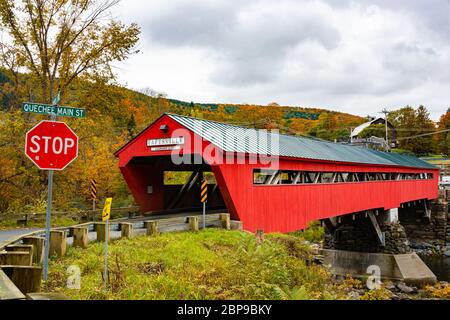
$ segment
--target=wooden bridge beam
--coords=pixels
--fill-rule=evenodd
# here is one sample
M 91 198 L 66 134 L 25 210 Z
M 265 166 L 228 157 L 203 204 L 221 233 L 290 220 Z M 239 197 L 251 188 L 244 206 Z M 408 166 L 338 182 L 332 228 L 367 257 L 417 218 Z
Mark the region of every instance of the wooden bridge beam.
M 71 227 L 71 232 L 73 236 L 73 246 L 76 247 L 87 248 L 88 244 L 88 228 L 86 227 Z
M 64 230 L 51 230 L 50 233 L 50 244 L 49 255 L 51 256 L 56 255 L 57 257 L 61 257 L 65 255 L 67 250 L 67 246 L 66 231 Z
M 371 222 L 375 230 L 375 231 L 377 238 L 378 241 L 381 246 L 385 246 L 385 236 L 384 232 L 382 232 L 377 220 L 373 212 L 369 210 L 368 214 Z
M 21 241 L 25 244 L 32 245 L 33 247 L 33 263 L 40 264 L 42 264 L 43 259 L 44 243 L 44 238 L 40 237 L 31 236 L 29 237 L 24 237 Z

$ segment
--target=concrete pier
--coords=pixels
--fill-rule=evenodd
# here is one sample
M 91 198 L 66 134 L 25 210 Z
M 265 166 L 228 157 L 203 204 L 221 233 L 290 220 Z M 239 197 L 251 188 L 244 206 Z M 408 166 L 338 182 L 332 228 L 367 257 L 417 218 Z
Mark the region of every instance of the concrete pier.
M 385 212 L 385 217 L 384 222 L 390 224 L 399 222 L 399 213 L 398 208 L 392 208 L 394 209 L 390 209 L 386 211 Z
M 324 265 L 329 267 L 332 273 L 336 275 L 345 276 L 349 274 L 357 278 L 366 278 L 372 274 L 368 270 L 379 267 L 381 280 L 392 280 L 403 281 L 407 284 L 422 287 L 429 284 L 433 284 L 437 281 L 436 277 L 420 258 L 416 253 L 402 254 L 367 253 L 338 250 L 323 249 L 320 253 L 324 256 Z

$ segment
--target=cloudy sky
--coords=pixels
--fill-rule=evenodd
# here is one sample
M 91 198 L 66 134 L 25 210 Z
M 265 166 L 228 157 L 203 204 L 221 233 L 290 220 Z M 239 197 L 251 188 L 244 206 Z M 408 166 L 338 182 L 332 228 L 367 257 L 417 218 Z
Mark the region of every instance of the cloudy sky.
M 148 87 L 167 94 L 171 98 L 199 102 L 267 104 L 274 101 L 282 105 L 318 107 L 361 115 L 376 115 L 384 107 L 392 109 L 409 104 L 415 106 L 422 104 L 428 107 L 433 119 L 437 119 L 450 105 L 450 0 L 381 0 L 377 1 L 317 0 L 248 0 L 244 1 L 220 0 L 122 0 L 113 15 L 126 23 L 135 22 L 141 26 L 142 32 L 139 48 L 141 52 L 117 67 L 119 81 L 133 89 Z

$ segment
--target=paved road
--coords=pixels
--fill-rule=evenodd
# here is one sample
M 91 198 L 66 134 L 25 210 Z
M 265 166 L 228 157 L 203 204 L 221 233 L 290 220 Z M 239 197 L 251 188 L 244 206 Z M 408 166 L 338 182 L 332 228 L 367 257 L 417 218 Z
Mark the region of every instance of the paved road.
M 113 239 L 117 239 L 121 237 L 121 233 L 118 229 L 118 221 L 128 222 L 132 222 L 134 225 L 134 234 L 145 234 L 146 230 L 143 225 L 144 220 L 156 220 L 168 218 L 180 218 L 191 215 L 199 215 L 199 212 L 190 212 L 188 213 L 179 213 L 163 214 L 151 216 L 143 216 L 137 217 L 130 219 L 125 218 L 119 219 L 115 221 L 111 221 L 111 232 L 110 237 Z M 21 235 L 24 234 L 39 230 L 44 230 L 41 228 L 17 228 L 19 229 L 0 230 L 0 243 Z M 171 225 L 164 226 L 160 226 L 160 231 L 170 231 L 185 230 L 185 220 L 180 223 L 174 223 Z M 88 236 L 90 241 L 95 241 L 96 237 L 96 233 L 92 226 L 89 231 Z M 70 246 L 73 242 L 73 237 L 67 237 L 67 242 Z M 212 211 L 207 214 L 213 213 Z
M 16 229 L 4 230 L 0 230 L 0 242 L 5 241 L 14 237 L 19 236 L 23 234 L 29 233 L 40 229 L 38 228 L 25 228 L 23 229 Z

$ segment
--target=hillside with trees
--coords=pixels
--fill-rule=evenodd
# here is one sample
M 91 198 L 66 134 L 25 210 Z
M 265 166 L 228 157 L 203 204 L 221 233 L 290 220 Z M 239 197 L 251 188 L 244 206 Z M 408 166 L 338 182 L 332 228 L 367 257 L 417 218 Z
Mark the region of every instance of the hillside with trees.
M 61 94 L 61 105 L 85 108 L 87 117 L 83 119 L 64 119 L 79 136 L 79 157 L 65 170 L 55 174 L 54 209 L 59 210 L 89 209 L 89 180 L 95 178 L 98 182 L 98 197 L 113 196 L 115 206 L 129 205 L 133 202 L 120 173 L 113 153 L 124 144 L 165 112 L 169 112 L 225 122 L 243 126 L 265 129 L 276 129 L 285 134 L 306 136 L 334 141 L 348 139 L 351 129 L 367 120 L 358 116 L 316 108 L 281 106 L 273 102 L 265 106 L 184 102 L 171 99 L 150 89 L 134 91 L 118 85 L 112 66 L 114 62 L 122 61 L 135 54 L 140 32 L 139 25 L 126 25 L 109 17 L 106 13 L 117 1 L 86 0 L 82 1 L 54 0 L 44 2 L 0 0 L 0 29 L 10 35 L 11 41 L 0 43 L 0 162 L 0 212 L 21 212 L 44 211 L 46 206 L 47 178 L 46 172 L 38 170 L 24 155 L 24 138 L 27 131 L 45 117 L 21 112 L 21 102 L 33 102 L 50 103 L 59 90 Z M 438 152 L 447 155 L 450 149 L 450 139 L 447 133 L 415 139 L 406 139 L 411 135 L 436 130 L 425 107 L 414 108 L 406 107 L 391 113 L 390 119 L 399 130 L 402 149 L 419 154 Z M 450 128 L 450 117 L 448 111 L 439 122 L 439 130 Z
M 78 158 L 65 170 L 55 175 L 55 207 L 60 210 L 81 209 L 90 208 L 89 193 L 89 180 L 95 178 L 98 182 L 99 198 L 109 195 L 115 197 L 115 206 L 128 205 L 132 200 L 120 173 L 113 153 L 165 112 L 169 112 L 225 122 L 243 126 L 265 129 L 278 129 L 281 133 L 311 136 L 332 140 L 349 134 L 348 128 L 364 122 L 361 117 L 318 109 L 297 108 L 303 113 L 295 116 L 295 107 L 244 105 L 217 105 L 217 108 L 211 109 L 202 104 L 188 103 L 181 103 L 157 94 L 151 96 L 130 90 L 115 84 L 113 78 L 109 81 L 76 79 L 65 92 L 62 104 L 86 109 L 86 119 L 64 119 L 77 134 L 80 140 Z M 6 80 L 2 85 L 2 104 L 0 128 L 0 141 L 3 151 L 0 155 L 0 212 L 45 211 L 46 183 L 46 173 L 37 169 L 23 154 L 25 133 L 40 120 L 45 119 L 43 116 L 23 113 L 20 106 L 21 101 L 29 101 L 28 96 L 19 94 L 13 89 L 16 84 L 8 71 L 2 70 L 0 74 Z M 302 114 L 318 114 L 317 119 L 307 119 Z M 345 129 L 338 128 L 337 123 Z M 21 74 L 18 78 L 27 77 Z M 28 190 L 25 194 L 21 190 Z

